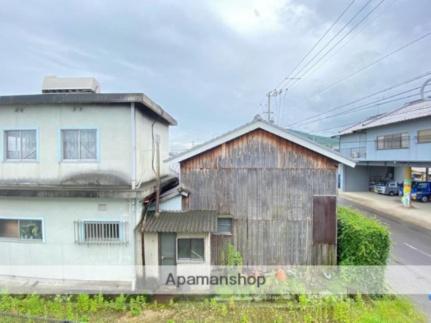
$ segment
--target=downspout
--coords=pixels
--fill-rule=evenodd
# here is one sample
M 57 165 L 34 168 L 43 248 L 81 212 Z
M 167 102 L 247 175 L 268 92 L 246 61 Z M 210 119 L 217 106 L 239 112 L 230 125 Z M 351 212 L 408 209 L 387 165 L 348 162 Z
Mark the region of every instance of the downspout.
M 132 102 L 131 105 L 131 148 L 132 152 L 131 157 L 131 189 L 134 190 L 136 189 L 136 121 L 135 106 L 135 102 Z

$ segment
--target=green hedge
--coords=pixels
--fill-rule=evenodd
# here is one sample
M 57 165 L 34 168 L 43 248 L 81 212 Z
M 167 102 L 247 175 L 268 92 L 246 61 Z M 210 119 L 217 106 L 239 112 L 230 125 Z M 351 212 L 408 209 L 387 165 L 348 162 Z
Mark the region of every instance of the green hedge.
M 388 229 L 378 221 L 366 217 L 359 212 L 349 208 L 340 207 L 337 211 L 338 225 L 338 265 L 345 265 L 379 266 L 386 265 L 388 259 L 390 248 L 390 235 Z

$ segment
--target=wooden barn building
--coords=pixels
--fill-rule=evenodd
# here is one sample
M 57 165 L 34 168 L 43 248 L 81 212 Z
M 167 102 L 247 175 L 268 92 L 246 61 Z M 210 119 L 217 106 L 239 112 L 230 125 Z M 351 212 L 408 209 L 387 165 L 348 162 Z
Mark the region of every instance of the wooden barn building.
M 181 209 L 174 217 L 171 212 L 163 212 L 156 218 L 150 216 L 147 228 L 143 227 L 146 264 L 163 264 L 176 265 L 189 262 L 202 262 L 207 264 L 224 265 L 223 255 L 227 243 L 231 242 L 242 255 L 245 265 L 277 265 L 336 264 L 336 176 L 338 163 L 353 167 L 355 163 L 337 152 L 263 120 L 257 116 L 252 122 L 174 157 L 170 161 L 180 163 L 180 187 Z

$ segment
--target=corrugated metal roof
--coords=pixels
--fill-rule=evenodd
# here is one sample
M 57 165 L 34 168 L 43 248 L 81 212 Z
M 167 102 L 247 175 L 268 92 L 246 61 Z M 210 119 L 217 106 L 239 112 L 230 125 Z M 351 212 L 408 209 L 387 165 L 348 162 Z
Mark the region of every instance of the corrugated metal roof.
M 260 116 L 256 116 L 253 121 L 213 139 L 200 145 L 198 145 L 188 150 L 166 160 L 168 162 L 181 162 L 200 154 L 205 151 L 209 150 L 220 145 L 257 129 L 261 129 L 299 145 L 322 155 L 351 167 L 355 167 L 355 162 L 349 158 L 330 148 L 319 144 L 316 142 L 299 135 L 295 132 L 278 126 L 263 120 Z
M 170 124 L 175 125 L 177 124 L 176 120 L 171 116 L 159 105 L 153 101 L 143 93 L 58 93 L 54 94 L 17 95 L 7 96 L 0 96 L 0 106 L 9 105 L 43 105 L 72 104 L 106 104 L 137 103 L 139 107 L 144 107 L 148 110 L 156 114 Z
M 365 129 L 382 126 L 395 123 L 431 116 L 431 101 L 427 100 L 424 101 L 420 100 L 408 104 L 398 109 L 382 114 L 367 119 L 361 122 L 339 132 L 340 135 L 352 133 L 358 131 Z
M 153 213 L 149 213 L 143 228 L 143 232 L 174 232 L 187 233 L 210 232 L 216 232 L 217 228 L 217 211 L 201 210 L 194 210 L 190 211 L 179 212 L 171 211 L 162 211 L 157 218 Z

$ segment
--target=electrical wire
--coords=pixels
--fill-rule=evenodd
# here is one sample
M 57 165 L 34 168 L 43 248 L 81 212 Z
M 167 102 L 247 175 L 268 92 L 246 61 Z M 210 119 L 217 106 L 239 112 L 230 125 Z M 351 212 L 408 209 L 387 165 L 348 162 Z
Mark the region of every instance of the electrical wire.
M 429 32 L 403 45 L 395 50 L 392 51 L 380 57 L 374 61 L 358 69 L 354 72 L 343 78 L 336 81 L 332 83 L 327 87 L 319 92 L 318 94 L 321 94 L 325 92 L 339 84 L 344 82 L 349 79 L 359 74 L 373 66 L 377 64 L 391 56 L 409 47 L 426 38 L 427 37 L 431 36 L 431 32 Z
M 367 18 L 378 6 L 382 4 L 386 0 L 380 0 L 379 4 L 372 9 L 356 24 L 340 39 L 336 40 L 338 36 L 343 33 L 346 28 L 365 10 L 372 1 L 373 0 L 368 0 L 349 20 L 317 53 L 295 74 L 290 86 L 291 87 L 301 81 L 310 69 L 309 70 L 310 65 L 317 59 L 317 62 L 310 67 L 313 68 L 317 64 L 343 40 Z M 321 54 L 335 39 L 336 41 L 334 45 L 327 51 L 321 56 Z M 303 73 L 304 69 L 306 71 Z
M 388 87 L 370 94 L 351 101 L 344 104 L 338 105 L 330 108 L 326 111 L 304 119 L 298 121 L 287 125 L 289 127 L 299 124 L 312 119 L 317 118 L 326 114 L 330 112 L 335 111 L 340 109 L 357 103 L 365 100 L 372 97 L 389 91 L 397 88 L 403 85 L 411 83 L 415 81 L 431 75 L 431 71 L 428 71 L 424 73 L 413 77 L 413 78 L 407 80 Z
M 276 89 L 282 86 L 282 85 L 285 81 L 290 79 L 295 72 L 299 67 L 308 57 L 317 47 L 321 42 L 329 33 L 336 25 L 344 15 L 350 8 L 355 2 L 357 0 L 352 0 L 344 9 L 332 24 L 305 55 L 300 60 L 295 66 L 289 74 L 275 87 Z

